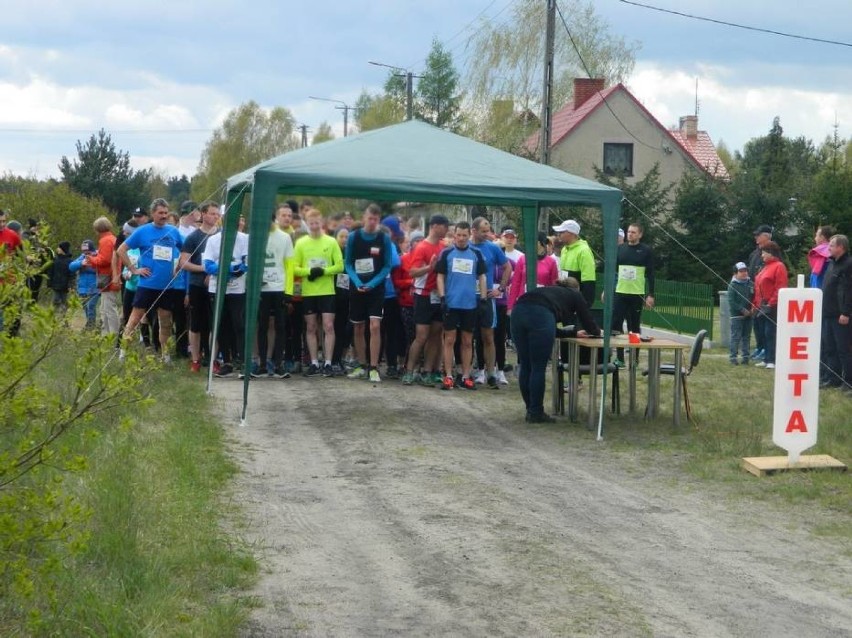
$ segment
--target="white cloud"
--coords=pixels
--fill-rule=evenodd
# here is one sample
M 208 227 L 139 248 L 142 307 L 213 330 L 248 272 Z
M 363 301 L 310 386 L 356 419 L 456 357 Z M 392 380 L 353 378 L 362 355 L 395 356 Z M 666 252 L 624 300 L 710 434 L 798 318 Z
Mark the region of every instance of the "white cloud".
M 804 136 L 818 144 L 833 131 L 835 120 L 839 120 L 841 137 L 849 137 L 852 121 L 839 119 L 852 112 L 852 91 L 845 86 L 836 90 L 809 90 L 795 86 L 761 82 L 748 85 L 741 81 L 741 77 L 760 77 L 760 74 L 741 67 L 734 68 L 715 65 L 697 65 L 694 73 L 679 67 L 640 62 L 627 85 L 636 96 L 665 126 L 675 124 L 679 116 L 694 113 L 696 92 L 695 81 L 698 77 L 699 127 L 708 132 L 715 141 L 724 140 L 731 150 L 741 149 L 749 139 L 767 134 L 775 117 L 779 115 L 786 137 Z

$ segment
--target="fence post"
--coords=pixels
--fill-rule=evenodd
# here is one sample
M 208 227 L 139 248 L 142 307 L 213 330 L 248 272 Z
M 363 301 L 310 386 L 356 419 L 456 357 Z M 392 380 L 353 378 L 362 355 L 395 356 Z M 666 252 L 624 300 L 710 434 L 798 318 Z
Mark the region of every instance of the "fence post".
M 730 317 L 727 297 L 728 293 L 726 289 L 725 291 L 718 291 L 719 296 L 720 342 L 722 346 L 727 347 L 730 345 Z

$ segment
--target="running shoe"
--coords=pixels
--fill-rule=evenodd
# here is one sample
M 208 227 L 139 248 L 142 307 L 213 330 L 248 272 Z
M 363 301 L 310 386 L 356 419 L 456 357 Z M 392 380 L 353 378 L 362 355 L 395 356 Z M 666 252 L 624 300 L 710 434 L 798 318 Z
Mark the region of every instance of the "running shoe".
M 467 377 L 462 379 L 460 387 L 469 390 L 476 390 L 476 385 L 474 379 Z
M 476 384 L 483 385 L 486 383 L 486 375 L 485 370 L 478 370 L 473 377 Z
M 199 373 L 201 369 L 201 362 L 199 361 L 191 361 L 190 367 L 190 371 L 193 373 Z
M 270 377 L 274 377 L 275 375 L 275 366 L 272 360 L 267 360 L 266 364 L 266 368 L 267 376 Z
M 368 374 L 368 378 L 371 383 L 377 383 L 381 382 L 381 378 L 379 372 L 377 368 L 371 368 Z
M 442 383 L 443 379 L 442 375 L 437 371 L 431 372 L 430 385 L 439 385 Z M 424 375 L 424 379 L 425 377 L 427 375 Z
M 499 370 L 496 375 L 497 381 L 500 385 L 507 385 L 509 384 L 508 380 L 505 375 L 505 371 Z
M 385 377 L 389 379 L 396 379 L 400 377 L 399 369 L 395 366 L 388 366 L 385 373 Z
M 304 376 L 308 377 L 312 377 L 319 376 L 322 372 L 319 366 L 315 364 L 311 363 L 310 365 L 304 373 Z
M 234 372 L 233 368 L 231 364 L 223 363 L 225 364 L 220 364 L 216 370 L 214 370 L 214 376 L 221 378 L 225 378 L 233 376 Z
M 250 366 L 250 372 L 251 378 L 258 378 L 261 376 L 259 363 L 253 361 Z
M 767 363 L 765 366 L 766 369 L 775 369 L 775 364 L 773 363 Z
M 291 377 L 291 373 L 287 371 L 286 367 L 282 365 L 275 369 L 274 376 L 279 379 L 287 379 Z
M 491 375 L 493 376 L 488 376 L 487 381 L 487 385 L 489 389 L 495 390 L 499 389 L 497 378 L 498 377 Z
M 625 363 L 624 361 L 620 359 L 615 359 L 614 364 L 617 368 L 621 369 L 625 368 Z
M 367 378 L 367 371 L 363 367 L 359 365 L 352 370 L 347 376 L 348 379 L 363 379 Z
M 441 388 L 443 390 L 452 390 L 455 384 L 453 379 L 450 375 L 443 378 Z
M 755 364 L 755 367 L 760 368 L 765 368 L 767 365 L 763 360 L 759 361 Z
M 323 366 L 322 371 L 322 376 L 328 378 L 332 377 L 334 376 L 334 372 L 332 367 L 330 363 L 327 363 Z
M 401 380 L 403 385 L 411 386 L 414 382 L 414 373 L 406 371 L 403 375 Z

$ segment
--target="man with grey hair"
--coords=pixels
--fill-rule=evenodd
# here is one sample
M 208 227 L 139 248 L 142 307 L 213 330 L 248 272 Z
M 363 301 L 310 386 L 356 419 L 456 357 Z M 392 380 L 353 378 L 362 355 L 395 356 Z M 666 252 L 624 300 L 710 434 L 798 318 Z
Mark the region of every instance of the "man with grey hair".
M 838 234 L 831 237 L 829 244 L 831 259 L 822 284 L 823 297 L 821 363 L 821 387 L 840 387 L 847 393 L 852 391 L 852 326 L 849 321 L 852 316 L 852 260 L 849 255 L 849 241 L 847 236 Z

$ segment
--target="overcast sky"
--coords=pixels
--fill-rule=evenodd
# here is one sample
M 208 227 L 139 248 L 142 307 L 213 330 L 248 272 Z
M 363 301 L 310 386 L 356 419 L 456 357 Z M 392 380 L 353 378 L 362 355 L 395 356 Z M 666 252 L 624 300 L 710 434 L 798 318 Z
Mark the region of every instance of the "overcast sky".
M 299 123 L 314 128 L 326 120 L 342 135 L 342 115 L 334 104 L 309 100 L 309 94 L 354 103 L 363 89 L 379 92 L 388 71 L 368 64 L 369 59 L 420 71 L 435 37 L 445 44 L 463 71 L 466 41 L 482 15 L 506 17 L 514 0 L 256 0 L 247 3 L 230 0 L 154 0 L 132 3 L 91 0 L 0 0 L 4 26 L 0 53 L 0 171 L 41 177 L 57 175 L 61 155 L 75 155 L 75 142 L 104 126 L 120 149 L 129 151 L 135 168 L 151 167 L 170 175 L 194 174 L 205 142 L 229 110 L 252 98 L 265 106 L 288 106 Z M 734 150 L 770 129 L 773 116 L 780 116 L 786 135 L 810 137 L 817 144 L 832 132 L 836 120 L 842 137 L 852 136 L 852 47 L 823 44 L 720 26 L 636 7 L 616 0 L 595 0 L 596 10 L 609 21 L 613 32 L 641 44 L 634 74 L 626 84 L 665 126 L 694 110 L 696 77 L 699 83 L 699 127 Z M 658 7 L 811 37 L 852 43 L 852 1 L 816 0 L 807 3 L 788 0 L 638 0 Z

